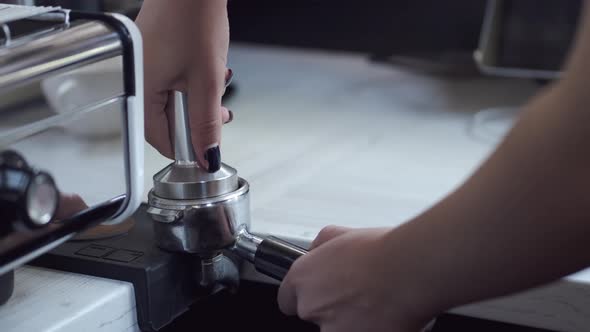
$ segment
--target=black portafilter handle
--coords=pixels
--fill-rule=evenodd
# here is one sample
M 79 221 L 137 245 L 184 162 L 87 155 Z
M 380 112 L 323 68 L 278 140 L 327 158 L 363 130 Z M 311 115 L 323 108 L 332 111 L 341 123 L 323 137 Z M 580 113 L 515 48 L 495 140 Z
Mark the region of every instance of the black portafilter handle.
M 273 236 L 271 236 L 264 239 L 260 244 L 255 252 L 254 265 L 258 271 L 276 279 L 282 281 L 296 259 L 307 253 L 307 250 L 288 242 Z
M 295 260 L 306 254 L 307 250 L 294 244 L 273 236 L 269 236 L 264 238 L 253 235 L 244 230 L 239 233 L 233 249 L 239 256 L 251 262 L 255 266 L 256 270 L 281 282 L 288 272 Z

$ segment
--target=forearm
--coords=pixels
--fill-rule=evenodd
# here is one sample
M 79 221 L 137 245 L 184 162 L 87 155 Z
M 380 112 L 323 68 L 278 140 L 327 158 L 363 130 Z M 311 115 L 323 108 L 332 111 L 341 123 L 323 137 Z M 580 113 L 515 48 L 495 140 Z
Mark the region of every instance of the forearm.
M 590 99 L 586 91 L 588 84 L 584 70 L 590 67 L 579 62 L 574 55 L 563 81 L 531 101 L 523 110 L 521 118 L 500 146 L 470 179 L 445 199 L 410 222 L 392 231 L 388 236 L 388 250 L 396 261 L 392 264 L 391 273 L 403 273 L 408 275 L 407 285 L 416 286 L 410 294 L 418 294 L 415 306 L 425 306 L 430 313 L 460 305 L 503 295 L 552 281 L 590 265 L 590 150 Z M 588 50 L 587 42 L 581 48 Z
M 407 280 L 408 284 L 426 286 L 419 290 L 435 311 L 512 292 L 544 283 L 576 271 L 590 264 L 590 244 L 588 237 L 590 233 L 589 196 L 590 181 L 588 174 L 590 163 L 583 149 L 588 146 L 587 134 L 572 135 L 564 133 L 572 129 L 558 113 L 550 110 L 560 108 L 559 99 L 548 94 L 533 102 L 521 121 L 502 145 L 471 179 L 444 200 L 411 222 L 390 233 L 390 250 L 397 260 L 403 252 L 401 267 L 415 280 Z

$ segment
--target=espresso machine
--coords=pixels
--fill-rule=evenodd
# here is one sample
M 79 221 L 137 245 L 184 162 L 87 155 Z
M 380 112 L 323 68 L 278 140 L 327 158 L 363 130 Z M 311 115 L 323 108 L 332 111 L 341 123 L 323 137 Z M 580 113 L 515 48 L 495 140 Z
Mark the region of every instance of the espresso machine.
M 223 164 L 219 171 L 211 174 L 200 168 L 195 161 L 188 123 L 187 98 L 182 92 L 175 92 L 174 134 L 175 160 L 153 176 L 153 185 L 147 202 L 141 203 L 143 176 L 143 71 L 141 38 L 137 29 L 129 19 L 120 15 L 76 12 L 55 7 L 26 7 L 5 5 L 14 15 L 14 21 L 0 22 L 6 46 L 0 48 L 0 93 L 14 95 L 13 88 L 39 80 L 46 82 L 45 89 L 58 93 L 69 91 L 62 97 L 70 103 L 84 92 L 76 75 L 98 75 L 103 69 L 84 71 L 86 66 L 92 66 L 118 58 L 116 73 L 121 81 L 117 88 L 91 100 L 86 104 L 76 101 L 75 109 L 68 113 L 47 115 L 0 131 L 0 152 L 10 150 L 14 145 L 22 160 L 35 160 L 34 165 L 42 169 L 52 162 L 57 183 L 63 185 L 69 174 L 57 167 L 60 160 L 50 161 L 38 154 L 53 148 L 43 136 L 28 150 L 17 142 L 44 132 L 61 121 L 74 121 L 105 109 L 112 109 L 122 128 L 120 169 L 110 168 L 121 172 L 121 192 L 90 202 L 87 208 L 63 219 L 45 218 L 45 222 L 32 228 L 11 228 L 0 234 L 0 274 L 4 283 L 12 284 L 12 270 L 24 264 L 130 282 L 134 288 L 138 325 L 142 331 L 157 331 L 167 326 L 196 303 L 215 297 L 219 292 L 230 293 L 239 289 L 241 268 L 253 265 L 257 271 L 277 281 L 282 280 L 293 262 L 306 253 L 305 249 L 272 236 L 261 236 L 250 232 L 250 184 L 233 167 Z M 75 157 L 85 155 L 82 140 L 74 139 L 81 147 L 61 161 L 71 168 Z M 109 182 L 114 174 L 102 172 L 91 175 Z M 78 134 L 87 134 L 82 126 L 73 125 L 67 128 Z M 92 186 L 67 180 L 94 195 Z M 10 244 L 25 233 L 25 242 L 14 246 Z M 92 120 L 101 121 L 107 114 L 98 113 Z M 90 181 L 83 169 L 80 181 Z M 12 223 L 2 212 L 2 223 Z M 56 186 L 53 197 L 60 195 L 60 186 Z M 29 24 L 40 24 L 39 29 L 31 29 Z M 14 163 L 3 162 L 2 166 L 11 167 Z M 97 85 L 86 90 L 100 90 Z M 0 113 L 9 119 L 11 113 Z M 7 184 L 2 176 L 0 184 Z M 51 132 L 50 139 L 58 134 Z
M 129 225 L 124 227 L 116 226 L 110 231 L 90 229 L 32 262 L 33 265 L 126 281 L 133 283 L 136 300 L 138 323 L 142 331 L 157 331 L 165 327 L 185 312 L 194 304 L 207 299 L 221 291 L 236 292 L 240 283 L 240 271 L 244 264 L 253 264 L 257 271 L 280 282 L 296 259 L 307 253 L 306 249 L 272 236 L 259 236 L 250 232 L 250 196 L 249 183 L 238 175 L 238 171 L 225 163 L 216 173 L 209 173 L 198 166 L 195 160 L 188 124 L 187 98 L 182 92 L 174 92 L 175 160 L 153 176 L 153 187 L 150 191 L 147 204 L 142 204 L 133 216 L 123 223 Z
M 121 224 L 139 207 L 143 181 L 143 149 L 138 148 L 143 141 L 143 69 L 141 37 L 137 28 L 130 19 L 121 15 L 100 15 L 76 12 L 58 7 L 37 7 L 0 4 L 0 244 L 0 290 L 2 303 L 10 299 L 14 282 L 13 270 L 73 238 L 77 234 L 100 223 Z M 46 158 L 47 153 L 62 145 L 65 136 L 62 129 L 80 127 L 82 117 L 96 115 L 103 118 L 113 115 L 119 125 L 119 134 L 114 144 L 122 152 L 116 171 L 122 180 L 116 194 L 92 198 L 89 205 L 59 220 L 54 219 L 62 206 L 59 184 L 69 175 L 55 177 L 56 165 L 66 163 L 68 158 Z M 113 95 L 90 100 L 86 105 L 76 105 L 65 112 L 52 112 L 36 104 L 44 82 L 52 83 L 51 79 L 113 58 L 120 58 L 120 91 Z M 72 149 L 64 152 L 70 156 L 80 154 Z M 108 108 L 117 110 L 112 112 L 99 112 Z

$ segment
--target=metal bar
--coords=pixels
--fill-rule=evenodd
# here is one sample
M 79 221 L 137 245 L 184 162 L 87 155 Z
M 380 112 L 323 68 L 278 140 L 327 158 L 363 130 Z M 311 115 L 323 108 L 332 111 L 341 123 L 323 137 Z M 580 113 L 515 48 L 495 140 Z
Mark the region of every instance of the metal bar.
M 196 161 L 194 151 L 194 149 L 191 138 L 190 124 L 188 116 L 188 107 L 186 94 L 175 90 L 174 95 L 174 150 L 176 162 L 180 164 L 191 164 Z
M 81 67 L 85 65 L 117 56 L 122 54 L 122 44 L 118 35 L 115 31 L 104 24 L 99 22 L 87 22 L 49 35 L 43 36 L 36 40 L 26 43 L 0 49 L 0 92 L 5 92 L 41 79 Z
M 77 109 L 65 113 L 59 114 L 10 130 L 4 132 L 0 131 L 0 149 L 7 147 L 26 138 L 34 135 L 55 126 L 63 125 L 79 119 L 88 113 L 92 112 L 99 111 L 109 105 L 118 104 L 118 109 L 123 109 L 126 101 L 125 94 L 115 96 L 93 103 L 85 105 Z

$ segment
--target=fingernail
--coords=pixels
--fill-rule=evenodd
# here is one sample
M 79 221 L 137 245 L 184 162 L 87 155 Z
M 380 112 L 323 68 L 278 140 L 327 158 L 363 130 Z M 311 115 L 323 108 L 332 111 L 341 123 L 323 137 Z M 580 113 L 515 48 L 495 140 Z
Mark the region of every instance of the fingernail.
M 233 70 L 230 68 L 228 68 L 228 76 L 225 81 L 225 85 L 226 89 L 231 83 L 233 78 Z
M 234 115 L 232 111 L 230 110 L 228 110 L 229 116 L 229 118 L 227 122 L 226 123 L 226 124 L 232 122 L 234 118 Z
M 219 170 L 221 165 L 220 164 L 220 158 L 221 160 L 219 146 L 215 146 L 208 149 L 205 154 L 204 157 L 207 161 L 209 165 L 208 168 L 208 172 L 213 173 Z

